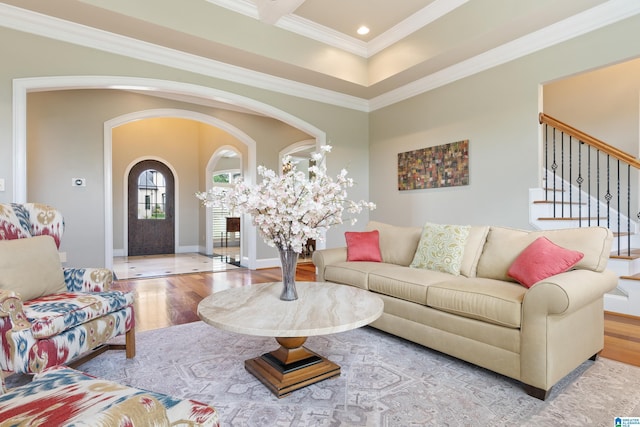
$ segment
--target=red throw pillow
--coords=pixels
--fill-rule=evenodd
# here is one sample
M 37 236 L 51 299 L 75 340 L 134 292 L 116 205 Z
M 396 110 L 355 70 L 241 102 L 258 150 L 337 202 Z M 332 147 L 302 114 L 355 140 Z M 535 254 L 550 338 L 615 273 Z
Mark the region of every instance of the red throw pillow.
M 581 252 L 571 250 L 558 246 L 545 237 L 540 237 L 524 249 L 509 268 L 508 275 L 516 280 L 525 287 L 529 288 L 534 284 L 546 278 L 566 271 L 578 263 L 585 256 Z
M 366 232 L 345 232 L 345 236 L 347 247 L 347 261 L 361 261 L 382 262 L 382 258 L 379 246 L 379 230 L 373 230 Z

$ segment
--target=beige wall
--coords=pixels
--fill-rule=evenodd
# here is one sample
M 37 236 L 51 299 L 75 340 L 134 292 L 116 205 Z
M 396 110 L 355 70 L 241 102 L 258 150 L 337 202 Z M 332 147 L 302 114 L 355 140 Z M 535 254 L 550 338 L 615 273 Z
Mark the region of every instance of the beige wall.
M 84 217 L 88 207 L 103 204 L 100 184 L 103 180 L 103 146 L 102 129 L 104 122 L 118 116 L 158 108 L 206 113 L 213 118 L 220 114 L 212 109 L 143 95 L 111 90 L 65 90 L 34 93 L 28 96 L 28 169 L 29 173 L 28 200 L 40 200 L 58 207 L 66 199 L 66 206 L 62 208 L 66 221 L 65 243 L 86 246 L 88 254 L 94 241 L 98 240 L 104 231 L 89 226 L 90 219 Z M 248 152 L 245 144 L 221 129 L 193 120 L 177 118 L 148 118 L 123 124 L 112 129 L 112 162 L 113 248 L 115 253 L 123 254 L 125 246 L 125 188 L 127 171 L 138 161 L 150 158 L 162 161 L 175 171 L 176 187 L 177 252 L 196 251 L 205 245 L 205 209 L 193 195 L 206 187 L 206 167 L 216 149 L 226 145 L 234 146 L 243 156 L 245 169 Z M 262 164 L 276 165 L 278 160 L 277 152 L 290 144 L 309 138 L 308 134 L 272 118 L 237 112 L 224 112 L 225 122 L 232 122 L 255 140 L 258 145 L 258 156 L 262 156 Z M 71 187 L 72 177 L 87 178 L 87 187 Z M 96 209 L 88 218 L 95 219 L 103 210 Z M 70 105 L 70 108 L 57 108 L 61 105 Z M 269 249 L 263 248 L 265 258 Z M 86 239 L 88 229 L 91 237 Z
M 545 83 L 640 56 L 640 45 L 629 41 L 640 38 L 640 17 L 635 17 L 447 85 L 372 113 L 370 117 L 370 177 L 371 199 L 381 207 L 370 216 L 374 219 L 404 225 L 421 225 L 426 221 L 469 224 L 492 224 L 528 228 L 528 189 L 540 186 L 538 105 L 540 87 Z M 470 182 L 468 186 L 408 191 L 397 191 L 397 154 L 403 152 L 457 141 L 469 138 L 470 166 Z M 637 106 L 630 105 L 631 111 L 623 113 L 630 129 L 637 125 Z M 616 116 L 615 109 L 623 106 L 611 106 L 610 118 Z M 630 98 L 637 97 L 637 92 L 632 87 Z M 563 96 L 570 97 L 580 95 L 569 92 Z
M 210 115 L 241 130 L 257 142 L 257 163 L 273 167 L 278 164 L 277 153 L 289 144 L 308 138 L 308 134 L 267 117 L 222 110 L 119 91 L 103 90 L 71 90 L 31 93 L 28 97 L 28 117 L 38 117 L 36 121 L 28 120 L 28 199 L 52 204 L 62 210 L 67 221 L 67 230 L 62 241 L 62 250 L 66 252 L 70 266 L 102 266 L 105 261 L 105 213 L 103 135 L 104 122 L 128 113 L 154 108 L 183 108 Z M 271 92 L 52 40 L 0 27 L 0 39 L 13 42 L 0 44 L 0 57 L 4 58 L 0 72 L 0 177 L 5 179 L 7 190 L 0 193 L 0 203 L 14 201 L 13 104 L 13 79 L 33 77 L 68 76 L 128 76 L 191 84 L 246 98 L 266 106 L 272 111 L 283 112 L 308 127 L 319 129 L 335 147 L 327 166 L 332 175 L 345 166 L 349 167 L 350 175 L 359 183 L 350 194 L 355 199 L 368 198 L 368 117 L 365 113 Z M 258 241 L 258 258 L 277 258 L 277 252 Z M 343 243 L 342 230 L 338 228 L 329 233 L 328 245 Z M 87 178 L 87 187 L 78 189 L 71 186 L 71 178 L 77 176 Z M 208 161 L 200 152 L 198 167 L 204 170 Z M 202 210 L 198 207 L 198 223 L 203 223 Z M 360 215 L 361 222 L 366 222 L 368 214 Z M 197 245 L 198 241 L 184 242 L 180 244 Z M 204 186 L 204 176 L 199 184 Z
M 635 59 L 548 83 L 544 87 L 544 112 L 618 148 L 637 157 L 639 152 L 640 110 L 640 59 Z
M 0 193 L 0 202 L 13 200 L 12 113 L 12 78 L 85 75 L 132 76 L 187 83 L 249 98 L 289 114 L 326 133 L 328 142 L 335 146 L 328 163 L 331 174 L 346 166 L 357 184 L 349 195 L 355 199 L 368 198 L 379 205 L 370 217 L 395 224 L 419 225 L 427 221 L 452 223 L 497 224 L 528 228 L 527 189 L 540 185 L 538 120 L 540 85 L 640 56 L 640 45 L 629 42 L 640 37 L 640 17 L 634 17 L 368 114 L 251 87 L 0 28 L 0 38 L 13 42 L 0 45 L 3 65 L 0 69 L 0 175 L 6 179 L 7 191 Z M 37 135 L 54 144 L 40 149 L 57 160 L 47 167 L 48 158 L 38 155 L 39 166 L 29 169 L 29 180 L 48 179 L 51 185 L 45 189 L 30 189 L 29 196 L 60 206 L 78 234 L 63 238 L 63 247 L 73 265 L 101 265 L 103 261 L 104 200 L 102 174 L 102 125 L 104 121 L 132 111 L 157 107 L 159 101 L 126 93 L 127 104 L 105 102 L 102 96 L 112 97 L 105 90 L 98 99 L 93 91 L 67 91 L 65 96 L 80 97 L 82 101 L 48 102 L 29 96 L 29 115 L 38 109 L 38 123 L 29 122 L 29 142 Z M 397 190 L 397 153 L 457 141 L 462 139 L 470 140 L 470 185 L 452 188 L 401 192 Z M 260 120 L 246 121 L 246 117 L 235 112 L 207 109 L 207 113 L 238 127 L 263 143 L 257 145 L 257 162 L 270 167 L 277 166 L 276 147 L 285 147 L 284 141 L 264 138 L 265 124 Z M 363 227 L 368 215 L 362 214 L 359 225 L 338 227 L 330 231 L 327 246 L 343 245 L 343 230 Z M 70 178 L 77 174 L 86 176 L 90 185 L 95 179 L 96 193 L 71 191 Z M 259 257 L 275 257 L 275 252 L 260 247 Z M 200 153 L 199 169 L 206 167 L 205 156 Z M 44 133 L 43 122 L 51 126 Z M 57 121 L 63 110 L 66 118 Z

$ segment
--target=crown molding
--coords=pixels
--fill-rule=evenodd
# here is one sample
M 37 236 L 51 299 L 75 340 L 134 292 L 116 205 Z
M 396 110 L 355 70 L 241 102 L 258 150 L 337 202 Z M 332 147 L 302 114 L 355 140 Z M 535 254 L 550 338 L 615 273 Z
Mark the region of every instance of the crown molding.
M 227 9 L 250 17 L 259 20 L 259 14 L 257 6 L 252 2 L 248 0 L 205 0 L 208 2 Z
M 340 32 L 293 14 L 283 16 L 274 26 L 365 58 L 370 57 L 390 46 L 469 1 L 470 0 L 435 0 L 430 4 L 377 37 L 367 42 Z M 206 0 L 208 2 L 255 19 L 259 19 L 258 7 L 250 0 Z
M 157 45 L 78 24 L 8 5 L 0 3 L 0 26 L 49 38 L 170 67 L 263 89 L 361 111 L 368 111 L 368 102 L 364 99 L 270 75 Z
M 370 41 L 367 45 L 367 57 L 371 57 L 406 37 L 431 23 L 468 2 L 470 0 L 436 0 L 427 6 L 394 26 L 379 36 Z
M 322 43 L 356 55 L 364 58 L 368 58 L 368 44 L 363 41 L 327 27 L 321 25 L 296 15 L 288 15 L 282 17 L 275 25 L 280 28 L 297 34 Z
M 365 58 L 368 57 L 368 52 L 367 43 L 363 41 L 301 17 L 293 14 L 282 16 L 274 25 L 279 28 L 289 31 L 308 38 Z M 257 6 L 252 2 L 248 0 L 205 0 L 208 2 L 246 16 L 259 20 L 259 15 Z
M 446 68 L 369 100 L 352 96 L 208 59 L 81 25 L 0 3 L 0 25 L 12 29 L 158 64 L 288 95 L 312 100 L 364 112 L 377 110 L 526 55 L 636 15 L 640 13 L 640 2 L 636 0 L 610 0 L 605 3 L 525 36 Z M 230 0 L 206 0 L 214 2 Z
M 374 111 L 472 75 L 500 65 L 529 54 L 574 38 L 636 15 L 640 13 L 640 2 L 636 0 L 610 0 L 599 5 L 561 21 L 468 59 L 417 80 L 404 86 L 381 95 L 370 100 L 370 111 Z

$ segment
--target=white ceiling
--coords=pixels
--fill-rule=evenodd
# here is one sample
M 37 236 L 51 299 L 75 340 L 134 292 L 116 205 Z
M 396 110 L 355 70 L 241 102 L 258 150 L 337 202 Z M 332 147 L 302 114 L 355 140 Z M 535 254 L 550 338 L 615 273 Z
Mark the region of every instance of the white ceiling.
M 101 42 L 111 36 L 126 40 L 142 54 L 159 47 L 176 58 L 185 58 L 190 61 L 175 61 L 176 67 L 187 67 L 196 62 L 212 70 L 225 69 L 225 77 L 288 93 L 324 100 L 342 97 L 341 103 L 367 109 L 370 104 L 382 106 L 592 30 L 640 12 L 640 2 L 635 0 L 301 0 L 57 0 L 0 0 L 0 20 L 0 24 L 45 35 L 47 26 L 69 25 L 69 33 L 80 34 L 76 43 L 90 45 L 92 36 Z M 41 20 L 31 28 L 11 21 L 6 17 L 15 11 L 28 12 L 30 19 L 53 19 L 52 23 Z M 372 28 L 368 36 L 357 36 L 356 29 L 363 24 Z M 111 46 L 95 41 L 95 48 L 119 50 L 114 42 Z

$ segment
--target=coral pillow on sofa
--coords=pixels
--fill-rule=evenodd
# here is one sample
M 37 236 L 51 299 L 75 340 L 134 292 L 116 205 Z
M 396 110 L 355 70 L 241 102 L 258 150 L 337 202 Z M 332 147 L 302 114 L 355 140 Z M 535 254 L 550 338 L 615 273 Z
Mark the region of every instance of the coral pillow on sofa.
M 516 280 L 524 286 L 529 288 L 534 284 L 553 275 L 567 271 L 574 266 L 584 257 L 583 253 L 558 246 L 545 237 L 540 237 L 524 249 L 509 268 L 508 275 Z
M 345 232 L 345 236 L 347 247 L 347 261 L 363 261 L 382 262 L 382 258 L 379 245 L 379 234 L 378 229 L 366 232 Z

